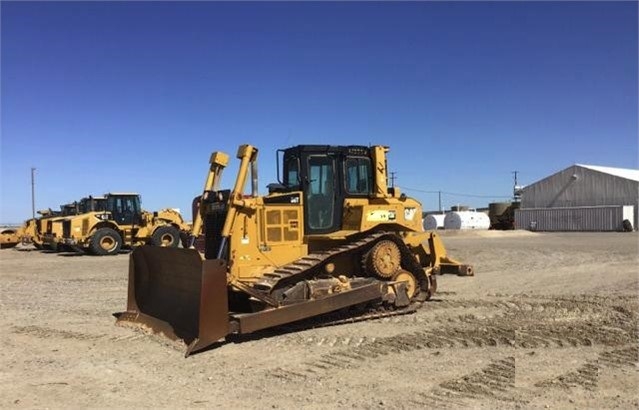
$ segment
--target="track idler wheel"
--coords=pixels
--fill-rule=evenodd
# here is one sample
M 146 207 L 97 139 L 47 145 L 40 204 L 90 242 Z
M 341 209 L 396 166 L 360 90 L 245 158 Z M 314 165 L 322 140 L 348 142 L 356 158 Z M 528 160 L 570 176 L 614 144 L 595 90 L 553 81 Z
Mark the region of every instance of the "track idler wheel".
M 366 271 L 382 279 L 389 279 L 401 269 L 401 255 L 400 250 L 397 244 L 390 240 L 382 240 L 374 245 L 372 249 L 366 254 L 365 261 L 365 267 Z
M 414 275 L 410 272 L 406 270 L 400 269 L 392 278 L 393 281 L 398 282 L 405 282 L 408 296 L 411 300 L 415 296 L 416 296 L 419 291 L 419 286 L 417 281 Z

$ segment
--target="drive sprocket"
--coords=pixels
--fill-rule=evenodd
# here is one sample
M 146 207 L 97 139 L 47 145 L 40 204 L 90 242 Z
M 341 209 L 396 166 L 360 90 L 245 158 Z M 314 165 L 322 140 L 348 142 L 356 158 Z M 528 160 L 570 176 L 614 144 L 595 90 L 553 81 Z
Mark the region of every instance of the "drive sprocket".
M 364 259 L 365 270 L 381 279 L 390 279 L 401 267 L 401 253 L 397 244 L 391 240 L 386 239 L 377 242 L 367 254 Z

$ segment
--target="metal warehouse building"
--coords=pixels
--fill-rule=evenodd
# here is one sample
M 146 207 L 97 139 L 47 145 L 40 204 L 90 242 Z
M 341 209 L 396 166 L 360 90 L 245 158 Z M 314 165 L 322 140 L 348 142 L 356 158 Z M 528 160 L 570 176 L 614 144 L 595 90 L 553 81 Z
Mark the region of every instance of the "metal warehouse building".
M 631 221 L 633 229 L 637 229 L 639 193 L 639 170 L 576 164 L 523 188 L 520 210 L 515 213 L 515 228 L 545 231 L 614 231 L 623 230 L 623 220 Z

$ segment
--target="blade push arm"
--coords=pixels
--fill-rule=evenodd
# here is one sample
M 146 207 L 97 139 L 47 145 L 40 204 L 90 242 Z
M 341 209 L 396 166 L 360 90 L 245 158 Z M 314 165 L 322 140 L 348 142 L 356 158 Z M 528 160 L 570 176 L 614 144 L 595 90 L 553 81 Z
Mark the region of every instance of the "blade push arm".
M 200 198 L 199 205 L 199 211 L 194 216 L 193 226 L 189 243 L 189 248 L 194 248 L 196 238 L 202 233 L 203 219 L 202 217 L 203 205 L 207 192 L 218 190 L 223 170 L 227 165 L 229 160 L 229 156 L 222 152 L 213 152 L 210 158 L 210 167 L 204 187 L 203 194 Z
M 244 144 L 239 147 L 236 158 L 240 159 L 240 165 L 234 187 L 229 198 L 229 207 L 228 211 L 221 234 L 221 242 L 217 257 L 222 258 L 229 237 L 231 233 L 231 228 L 238 210 L 238 209 L 246 205 L 243 199 L 243 192 L 249 168 L 255 169 L 253 165 L 257 159 L 258 149 L 248 144 Z

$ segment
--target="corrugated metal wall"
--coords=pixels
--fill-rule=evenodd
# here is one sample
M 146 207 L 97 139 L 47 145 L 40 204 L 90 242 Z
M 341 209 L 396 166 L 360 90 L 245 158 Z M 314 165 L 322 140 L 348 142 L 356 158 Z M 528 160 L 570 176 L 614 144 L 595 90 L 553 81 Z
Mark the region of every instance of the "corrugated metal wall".
M 591 207 L 596 206 L 625 205 L 634 205 L 635 209 L 639 209 L 639 182 L 582 167 L 574 165 L 524 188 L 522 196 L 522 209 L 529 208 Z M 635 212 L 633 224 L 635 230 L 638 225 L 638 212 Z
M 626 217 L 636 219 L 635 206 L 597 206 L 595 207 L 580 207 L 546 208 L 519 209 L 515 211 L 515 223 L 516 229 L 524 229 L 538 231 L 623 231 L 623 221 Z M 635 229 L 637 225 L 633 225 Z

